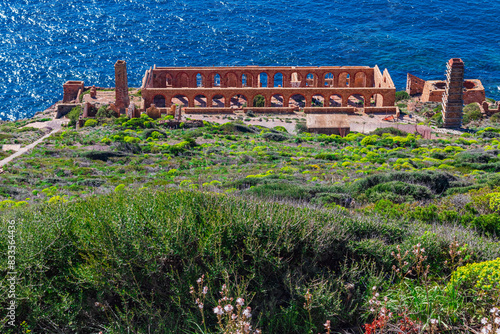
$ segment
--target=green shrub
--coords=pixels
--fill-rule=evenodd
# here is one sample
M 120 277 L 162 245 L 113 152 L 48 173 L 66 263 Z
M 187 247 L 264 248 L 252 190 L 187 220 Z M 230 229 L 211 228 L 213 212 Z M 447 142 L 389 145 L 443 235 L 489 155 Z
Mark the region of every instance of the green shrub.
M 111 109 L 110 109 L 108 105 L 104 105 L 100 107 L 99 108 L 96 114 L 97 119 L 98 118 L 111 118 L 116 116 L 114 111 Z
M 390 200 L 396 203 L 401 203 L 406 201 L 425 200 L 432 198 L 432 193 L 428 187 L 418 185 L 410 184 L 400 181 L 389 181 L 391 182 L 382 183 L 375 186 L 369 189 L 365 193 L 366 197 L 371 201 L 369 202 L 375 202 L 381 199 Z
M 399 91 L 395 93 L 396 102 L 403 100 L 406 100 L 411 98 L 411 96 L 405 91 Z
M 67 118 L 70 120 L 69 125 L 71 126 L 75 126 L 81 114 L 81 106 L 77 106 L 71 109 L 71 111 L 67 114 Z
M 467 124 L 471 122 L 472 121 L 476 121 L 482 119 L 482 115 L 478 104 L 476 103 L 471 103 L 464 107 L 463 112 L 463 118 L 462 120 L 463 124 Z
M 253 101 L 253 106 L 258 107 L 264 107 L 265 105 L 265 97 L 259 94 L 260 95 L 255 96 L 254 100 Z
M 97 120 L 93 119 L 89 119 L 85 121 L 84 126 L 85 127 L 93 127 L 97 126 L 98 122 Z
M 283 141 L 288 139 L 288 136 L 278 133 L 274 133 L 268 132 L 270 133 L 264 133 L 262 136 L 264 139 L 274 141 Z
M 374 135 L 381 136 L 384 134 L 390 134 L 396 136 L 405 136 L 408 134 L 396 128 L 392 127 L 388 127 L 386 128 L 378 128 L 371 132 L 370 135 Z

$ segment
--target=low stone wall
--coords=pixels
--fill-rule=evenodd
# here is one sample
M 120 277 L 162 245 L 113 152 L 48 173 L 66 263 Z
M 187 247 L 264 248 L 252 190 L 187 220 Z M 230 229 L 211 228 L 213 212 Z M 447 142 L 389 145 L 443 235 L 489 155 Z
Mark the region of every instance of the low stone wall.
M 185 114 L 234 114 L 234 109 L 232 108 L 226 107 L 222 108 L 216 107 L 218 108 L 202 107 L 197 107 L 193 108 L 187 107 L 184 110 Z
M 364 113 L 368 114 L 377 113 L 391 114 L 394 115 L 398 113 L 398 107 L 394 106 L 395 107 L 365 107 L 364 109 Z
M 356 108 L 352 107 L 306 107 L 303 109 L 305 114 L 333 114 L 340 113 L 349 114 L 353 114 L 356 112 Z
M 259 113 L 278 114 L 293 114 L 295 109 L 297 109 L 294 107 L 246 107 L 242 109 L 245 113 L 250 110 L 255 113 Z

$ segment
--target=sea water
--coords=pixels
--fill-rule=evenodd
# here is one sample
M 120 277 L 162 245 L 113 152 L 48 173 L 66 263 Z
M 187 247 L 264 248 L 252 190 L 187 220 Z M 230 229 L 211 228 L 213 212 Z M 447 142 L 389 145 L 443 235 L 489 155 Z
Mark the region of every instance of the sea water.
M 248 65 L 335 66 L 361 65 L 388 68 L 398 90 L 405 89 L 406 73 L 410 72 L 425 79 L 444 79 L 445 65 L 449 58 L 460 57 L 466 64 L 466 78 L 479 78 L 484 84 L 487 97 L 500 99 L 500 2 L 479 0 L 465 1 L 435 0 L 375 0 L 371 1 L 313 0 L 235 0 L 213 1 L 189 0 L 160 1 L 150 0 L 88 0 L 84 1 L 68 0 L 0 0 L 0 119 L 16 119 L 28 117 L 62 99 L 62 84 L 68 80 L 83 80 L 86 85 L 114 87 L 114 63 L 120 58 L 127 62 L 129 85 L 138 87 L 146 69 L 155 64 L 159 66 L 235 66 Z

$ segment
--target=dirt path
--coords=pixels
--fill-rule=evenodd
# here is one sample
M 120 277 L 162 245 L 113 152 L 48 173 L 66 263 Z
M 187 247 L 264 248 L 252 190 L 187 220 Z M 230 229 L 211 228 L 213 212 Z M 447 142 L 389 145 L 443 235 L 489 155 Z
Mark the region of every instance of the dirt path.
M 48 124 L 52 130 L 31 144 L 26 146 L 22 148 L 17 152 L 4 159 L 0 161 L 0 168 L 12 161 L 16 158 L 27 152 L 49 137 L 57 132 L 61 130 L 61 125 L 64 121 L 55 120 L 50 122 L 32 123 L 27 126 L 41 128 L 43 124 L 46 128 Z

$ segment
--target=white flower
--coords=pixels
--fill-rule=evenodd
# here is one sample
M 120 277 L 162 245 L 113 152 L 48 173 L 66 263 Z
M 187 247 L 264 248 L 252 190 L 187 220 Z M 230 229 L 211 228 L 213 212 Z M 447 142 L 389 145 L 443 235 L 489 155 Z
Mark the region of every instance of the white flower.
M 500 317 L 496 317 L 494 320 L 494 322 L 495 324 L 500 325 Z
M 481 320 L 481 324 L 486 325 L 488 323 L 488 319 L 486 318 L 482 318 Z
M 228 313 L 232 312 L 233 310 L 233 306 L 231 304 L 227 304 L 224 308 L 224 310 Z
M 198 280 L 197 278 L 197 282 L 199 285 L 202 281 L 202 280 L 200 277 Z
M 376 293 L 375 296 L 377 299 L 379 297 L 379 293 Z
M 371 289 L 374 291 L 378 288 L 375 286 Z
M 232 314 L 232 317 L 231 315 L 232 320 L 234 320 L 238 317 L 237 316 L 236 314 Z
M 203 288 L 203 292 L 202 290 L 203 294 L 207 294 L 208 292 L 208 287 L 206 286 L 204 287 Z
M 431 324 L 435 325 L 438 324 L 438 320 L 436 319 L 430 319 Z
M 327 320 L 325 324 L 324 325 L 325 329 L 328 329 L 326 330 L 330 329 L 330 320 Z
M 499 327 L 496 331 L 496 334 L 500 334 L 500 329 Z
M 237 298 L 236 303 L 241 306 L 245 305 L 244 304 L 244 299 L 242 298 Z
M 247 307 L 243 312 L 242 314 L 248 319 L 251 318 L 252 314 L 251 313 L 251 308 L 249 307 Z
M 491 313 L 493 314 L 498 312 L 499 311 L 498 308 L 495 307 L 491 309 L 490 312 Z
M 201 309 L 203 309 L 204 306 L 203 303 L 198 303 L 198 307 Z
M 223 315 L 224 313 L 224 312 L 221 306 L 219 305 L 213 309 L 214 313 L 218 315 Z

